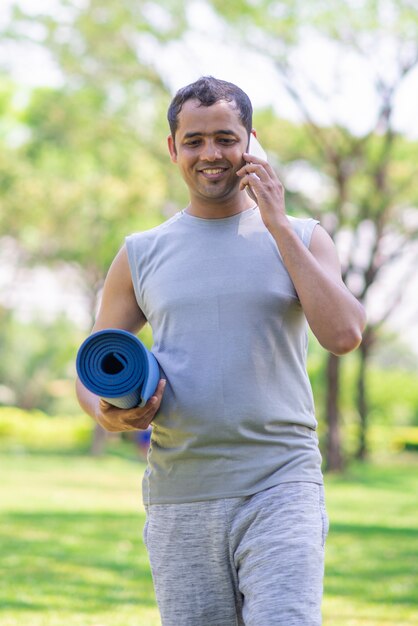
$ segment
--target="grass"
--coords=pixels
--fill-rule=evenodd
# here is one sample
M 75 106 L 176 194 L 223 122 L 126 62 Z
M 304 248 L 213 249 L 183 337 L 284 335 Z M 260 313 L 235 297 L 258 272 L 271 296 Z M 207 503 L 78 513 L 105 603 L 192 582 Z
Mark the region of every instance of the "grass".
M 139 488 L 144 465 L 126 458 L 109 457 L 97 459 L 74 455 L 4 454 L 1 459 L 0 488 L 1 492 L 0 561 L 2 580 L 0 587 L 0 623 L 4 626 L 156 626 L 160 624 L 154 598 L 147 557 L 141 538 L 144 515 Z M 327 504 L 332 524 L 328 541 L 324 605 L 324 626 L 411 626 L 418 622 L 418 526 L 417 521 L 418 455 L 410 454 L 388 462 L 354 467 L 344 476 L 327 476 Z
M 140 480 L 143 466 L 123 459 L 113 458 L 97 459 L 67 455 L 60 456 L 18 455 L 2 457 L 0 550 L 2 577 L 0 588 L 0 623 L 4 626 L 153 626 L 159 624 L 147 558 L 141 539 L 144 514 L 140 498 Z
M 331 524 L 327 550 L 324 609 L 324 626 L 407 626 L 418 623 L 418 527 L 417 504 L 418 482 L 418 455 L 405 455 L 390 464 L 358 465 L 343 477 L 327 476 L 327 503 Z

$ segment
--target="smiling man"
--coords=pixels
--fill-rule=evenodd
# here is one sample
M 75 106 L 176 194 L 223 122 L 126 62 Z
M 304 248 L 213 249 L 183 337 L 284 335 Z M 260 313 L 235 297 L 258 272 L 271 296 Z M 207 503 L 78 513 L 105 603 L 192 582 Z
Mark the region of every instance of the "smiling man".
M 177 92 L 169 108 L 169 153 L 189 189 L 189 205 L 159 227 L 129 236 L 109 270 L 94 331 L 111 327 L 136 332 L 148 321 L 153 329 L 154 351 L 163 375 L 154 395 L 145 407 L 122 410 L 105 403 L 77 382 L 80 405 L 109 432 L 153 428 L 143 489 L 147 518 L 144 534 L 163 626 L 316 626 L 320 625 L 325 538 L 328 527 L 312 394 L 306 369 L 307 322 L 323 348 L 340 355 L 358 347 L 365 322 L 363 309 L 342 283 L 339 261 L 332 241 L 317 221 L 286 216 L 283 186 L 267 161 L 247 153 L 252 127 L 252 107 L 247 95 L 235 85 L 207 76 Z
M 246 129 L 238 116 L 236 106 L 227 101 L 220 101 L 210 107 L 202 107 L 198 100 L 187 100 L 182 107 L 175 131 L 168 140 L 170 154 L 173 162 L 177 164 L 190 192 L 190 205 L 188 210 L 190 214 L 205 218 L 217 218 L 232 215 L 254 204 L 245 193 L 237 196 L 239 180 L 236 173 L 243 167 L 243 154 L 246 150 L 251 129 Z

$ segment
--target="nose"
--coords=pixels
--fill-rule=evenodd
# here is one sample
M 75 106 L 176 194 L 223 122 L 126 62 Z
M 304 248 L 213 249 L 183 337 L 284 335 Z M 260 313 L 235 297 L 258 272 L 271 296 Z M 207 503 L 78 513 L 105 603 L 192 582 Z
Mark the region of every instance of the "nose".
M 203 160 L 211 161 L 215 161 L 221 159 L 222 155 L 219 146 L 213 141 L 205 141 L 205 144 L 199 157 Z

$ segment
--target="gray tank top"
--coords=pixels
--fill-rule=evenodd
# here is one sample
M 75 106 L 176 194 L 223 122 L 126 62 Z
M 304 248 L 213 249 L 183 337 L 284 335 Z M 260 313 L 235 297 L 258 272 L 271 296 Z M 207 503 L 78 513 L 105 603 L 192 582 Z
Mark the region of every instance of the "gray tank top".
M 297 295 L 274 240 L 262 222 L 258 207 L 227 218 L 206 220 L 181 212 L 156 228 L 127 237 L 126 242 L 136 298 L 153 331 L 153 352 L 159 363 L 167 384 L 160 409 L 154 420 L 147 467 L 143 482 L 144 502 L 148 504 L 184 502 L 249 495 L 282 482 L 301 481 L 322 483 L 321 464 L 311 388 L 306 370 L 307 324 Z M 304 244 L 308 247 L 316 220 L 289 218 L 293 228 Z

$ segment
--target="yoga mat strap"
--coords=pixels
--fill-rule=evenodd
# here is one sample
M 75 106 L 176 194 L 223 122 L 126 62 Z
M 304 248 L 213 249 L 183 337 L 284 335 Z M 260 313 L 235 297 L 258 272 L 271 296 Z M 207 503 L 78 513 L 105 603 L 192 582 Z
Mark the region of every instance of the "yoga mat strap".
M 159 365 L 154 356 L 135 335 L 120 329 L 105 329 L 92 334 L 81 345 L 77 354 L 76 365 L 78 376 L 85 387 L 111 404 L 120 408 L 127 409 L 136 406 L 144 406 L 155 391 L 160 377 Z

